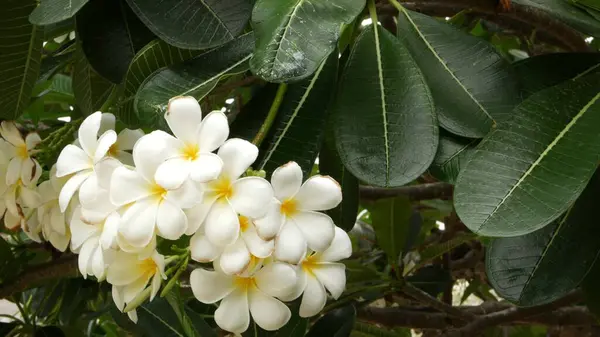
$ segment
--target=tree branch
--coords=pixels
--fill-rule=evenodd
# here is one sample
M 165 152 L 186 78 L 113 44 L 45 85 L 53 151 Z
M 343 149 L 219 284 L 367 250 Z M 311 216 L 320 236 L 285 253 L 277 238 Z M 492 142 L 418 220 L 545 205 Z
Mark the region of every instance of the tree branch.
M 366 200 L 375 200 L 399 196 L 406 196 L 415 201 L 421 200 L 444 199 L 451 197 L 453 192 L 453 185 L 442 182 L 437 182 L 435 183 L 428 183 L 416 185 L 405 186 L 394 188 L 384 188 L 369 186 L 360 186 L 359 190 L 361 199 Z
M 414 286 L 409 283 L 405 283 L 402 288 L 401 291 L 405 294 L 424 304 L 425 304 L 432 308 L 440 311 L 445 313 L 450 316 L 451 316 L 467 321 L 473 320 L 476 316 L 469 312 L 461 310 L 449 304 L 440 301 L 418 288 Z
M 15 293 L 20 292 L 41 284 L 49 280 L 59 278 L 70 278 L 78 276 L 77 255 L 69 255 L 59 259 L 38 265 L 26 270 L 10 283 L 6 284 L 0 285 L 0 299 L 7 298 Z

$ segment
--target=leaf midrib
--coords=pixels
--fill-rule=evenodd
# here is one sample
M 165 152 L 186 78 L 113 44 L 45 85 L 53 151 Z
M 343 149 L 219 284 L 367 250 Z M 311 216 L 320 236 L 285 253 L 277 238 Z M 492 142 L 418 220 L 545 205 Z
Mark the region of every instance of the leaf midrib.
M 279 54 L 281 50 L 281 42 L 284 40 L 288 30 L 290 27 L 293 19 L 296 14 L 296 12 L 301 6 L 305 0 L 299 0 L 294 7 L 294 8 L 290 14 L 286 24 L 281 35 L 281 39 L 277 42 L 277 46 L 275 51 L 275 55 L 271 61 L 266 64 L 269 65 L 269 72 L 272 72 L 275 64 L 275 60 L 279 59 Z
M 587 111 L 600 97 L 600 91 L 582 108 L 554 139 L 539 156 L 532 164 L 529 168 L 513 186 L 483 222 L 478 227 L 477 231 L 481 230 L 489 220 L 512 194 L 532 172 L 551 151 L 553 147 L 557 144 Z
M 240 65 L 251 58 L 252 54 L 250 54 L 245 57 L 231 66 L 221 71 L 210 78 L 204 81 L 200 84 L 189 89 L 180 94 L 183 95 L 181 96 L 186 95 L 195 90 L 196 90 L 207 83 L 208 83 L 219 78 L 232 69 Z
M 147 308 L 143 306 L 139 307 L 143 310 L 144 310 L 154 317 L 159 321 L 164 324 L 164 325 L 175 333 L 178 335 L 176 336 L 187 337 L 181 334 L 181 333 L 171 326 L 166 322 L 159 316 L 155 314 L 150 310 Z
M 34 41 L 36 37 L 37 28 L 35 25 L 31 25 L 32 29 L 27 55 L 27 59 L 25 65 L 25 72 L 24 70 L 18 97 L 16 103 L 16 109 L 13 114 L 13 116 L 17 117 L 19 113 L 20 109 L 22 103 L 21 103 L 24 87 L 27 82 L 27 78 L 30 72 L 30 65 L 32 50 L 34 46 Z
M 389 185 L 390 179 L 389 147 L 388 131 L 387 118 L 387 114 L 385 94 L 385 87 L 383 81 L 383 77 L 382 60 L 380 44 L 379 40 L 378 25 L 376 21 L 372 25 L 375 37 L 375 47 L 377 59 L 378 73 L 378 77 L 380 89 L 380 95 L 382 107 L 382 113 L 384 133 L 385 156 L 386 164 L 386 185 Z

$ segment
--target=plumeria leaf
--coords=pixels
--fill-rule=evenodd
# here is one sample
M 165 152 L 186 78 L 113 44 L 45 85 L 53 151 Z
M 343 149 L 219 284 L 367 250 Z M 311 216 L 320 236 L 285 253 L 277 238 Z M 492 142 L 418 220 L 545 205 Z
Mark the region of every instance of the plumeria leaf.
M 507 118 L 511 109 L 518 103 L 518 84 L 510 66 L 495 50 L 493 46 L 485 41 L 426 15 L 406 10 L 402 10 L 398 18 L 398 36 L 411 52 L 426 78 L 435 102 L 436 111 L 440 125 L 452 133 L 467 137 L 480 138 L 486 135 L 496 120 L 499 124 Z
M 262 87 L 257 92 L 246 105 L 244 105 L 239 113 L 232 122 L 230 128 L 230 138 L 241 138 L 251 142 L 256 136 L 262 125 L 263 125 L 278 89 L 278 84 L 270 83 Z
M 102 76 L 114 83 L 120 84 L 136 52 L 138 51 L 155 38 L 154 34 L 147 29 L 131 10 L 124 1 L 90 1 L 76 14 L 76 28 L 77 36 L 80 41 L 83 52 L 91 66 Z
M 140 326 L 149 337 L 190 337 L 185 332 L 177 314 L 169 303 L 167 299 L 157 297 L 151 302 L 138 307 L 137 309 L 138 319 L 138 326 Z
M 180 48 L 199 49 L 219 46 L 235 38 L 242 31 L 250 17 L 252 5 L 249 0 L 190 1 L 174 0 L 157 1 L 153 0 L 127 0 L 132 9 L 146 25 L 151 30 L 163 40 L 172 45 Z
M 15 119 L 20 116 L 29 103 L 31 94 L 39 74 L 43 33 L 41 28 L 29 23 L 28 16 L 38 3 L 34 0 L 5 0 L 3 4 L 3 9 L 0 15 L 0 46 L 3 56 L 0 60 L 0 74 L 2 81 L 0 88 L 0 104 L 2 108 L 0 115 L 3 119 Z
M 390 32 L 378 25 L 371 25 L 366 27 L 357 38 L 341 79 L 340 87 L 333 112 L 338 151 L 347 169 L 359 179 L 373 185 L 389 187 L 403 185 L 415 179 L 427 169 L 434 158 L 438 143 L 438 128 L 432 98 L 419 68 L 406 48 Z
M 500 238 L 493 240 L 486 253 L 486 264 L 488 279 L 498 295 L 521 306 L 531 306 L 550 302 L 561 297 L 578 286 L 591 269 L 600 251 L 600 242 L 597 238 L 597 224 L 594 220 L 597 213 L 597 192 L 600 188 L 600 171 L 597 171 L 575 204 L 552 224 L 527 235 L 508 238 Z
M 511 119 L 490 133 L 477 147 L 469 160 L 458 176 L 454 193 L 454 204 L 458 215 L 468 228 L 482 236 L 517 236 L 532 232 L 545 226 L 561 215 L 580 194 L 596 169 L 600 152 L 600 135 L 594 126 L 600 122 L 600 73 L 572 80 L 539 92 L 531 96 L 516 108 Z
M 137 115 L 148 126 L 164 126 L 163 119 L 170 98 L 177 96 L 192 96 L 199 100 L 206 96 L 217 84 L 222 78 L 229 75 L 242 73 L 248 70 L 248 64 L 254 44 L 254 37 L 252 33 L 247 33 L 222 46 L 205 52 L 192 59 L 180 64 L 173 65 L 155 72 L 142 83 L 140 90 L 136 94 L 134 103 Z
M 270 175 L 276 168 L 290 161 L 295 161 L 302 167 L 305 175 L 309 173 L 321 147 L 322 137 L 326 124 L 328 108 L 331 100 L 331 90 L 336 84 L 338 60 L 337 54 L 335 51 L 316 71 L 311 78 L 295 83 L 289 84 L 276 118 L 269 132 L 262 145 L 263 149 L 255 167 L 264 170 Z
M 200 50 L 194 50 L 182 49 L 174 47 L 161 40 L 158 39 L 151 42 L 139 51 L 133 58 L 125 75 L 123 82 L 123 87 L 117 105 L 117 115 L 120 119 L 131 127 L 138 126 L 139 122 L 135 110 L 134 100 L 136 94 L 142 85 L 144 80 L 150 76 L 156 71 L 161 68 L 173 65 L 190 59 L 202 53 Z
M 76 103 L 85 116 L 89 115 L 96 111 L 98 111 L 107 100 L 115 88 L 115 85 L 95 72 L 87 60 L 78 42 L 74 57 L 75 59 L 72 76 L 74 86 L 73 87 Z
M 349 305 L 330 311 L 317 320 L 305 336 L 308 337 L 344 337 L 348 336 L 352 330 L 356 317 L 356 310 L 353 305 Z
M 572 5 L 569 1 L 555 0 L 513 0 L 516 4 L 534 8 L 539 10 L 544 11 L 566 23 L 578 30 L 595 36 L 600 36 L 600 21 L 597 20 L 584 11 Z
M 401 197 L 381 199 L 377 201 L 369 208 L 371 212 L 372 225 L 375 231 L 378 245 L 384 250 L 388 257 L 389 264 L 395 267 L 398 265 L 398 261 L 405 248 L 409 234 L 410 223 L 414 216 L 410 202 L 405 196 L 399 196 Z
M 60 22 L 74 16 L 89 0 L 45 0 L 40 2 L 40 5 L 33 11 L 29 17 L 30 22 L 36 25 L 46 25 Z
M 478 142 L 479 140 L 460 137 L 441 130 L 439 144 L 436 155 L 429 171 L 432 175 L 442 181 L 454 183 L 461 169 L 465 164 Z

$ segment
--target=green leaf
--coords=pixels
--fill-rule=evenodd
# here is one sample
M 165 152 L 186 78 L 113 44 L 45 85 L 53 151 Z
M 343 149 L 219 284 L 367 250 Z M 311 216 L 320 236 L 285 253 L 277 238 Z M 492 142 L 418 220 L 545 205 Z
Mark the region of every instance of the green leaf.
M 73 17 L 69 19 L 52 24 L 46 25 L 43 27 L 44 35 L 44 41 L 48 41 L 52 40 L 57 37 L 62 35 L 67 34 L 74 30 L 75 26 L 75 21 Z
M 500 296 L 521 306 L 530 306 L 548 303 L 563 296 L 578 286 L 592 267 L 600 251 L 600 242 L 597 238 L 598 228 L 595 219 L 597 212 L 597 192 L 600 188 L 600 171 L 598 171 L 574 205 L 554 223 L 527 235 L 493 240 L 486 253 L 486 265 L 488 278 L 492 286 Z
M 476 235 L 472 233 L 462 232 L 458 232 L 455 236 L 448 240 L 441 243 L 432 245 L 419 252 L 420 258 L 419 262 L 415 268 L 415 270 L 425 265 L 430 262 L 434 259 L 441 256 L 446 253 L 459 246 L 472 240 L 476 239 Z
M 438 265 L 431 265 L 419 269 L 412 275 L 406 278 L 406 280 L 418 288 L 426 292 L 431 296 L 436 297 L 450 286 L 453 282 L 452 276 L 450 275 L 450 271 L 445 269 Z
M 336 225 L 348 232 L 354 227 L 358 211 L 359 201 L 359 182 L 344 166 L 337 152 L 335 144 L 335 140 L 332 133 L 328 133 L 325 137 L 319 156 L 319 173 L 323 175 L 328 175 L 335 179 L 341 186 L 343 198 L 341 203 L 333 209 L 326 212 L 333 220 Z
M 378 25 L 370 25 L 358 36 L 343 74 L 333 113 L 338 152 L 347 169 L 359 179 L 373 185 L 389 187 L 404 185 L 420 176 L 429 166 L 434 158 L 438 143 L 438 129 L 432 99 L 421 72 L 407 49 L 390 33 Z
M 171 46 L 165 42 L 157 39 L 151 42 L 139 51 L 133 58 L 125 75 L 123 82 L 123 87 L 117 105 L 117 117 L 130 126 L 138 126 L 139 122 L 135 111 L 134 100 L 136 94 L 142 85 L 144 80 L 161 68 L 173 65 L 190 59 L 202 53 L 203 51 L 182 49 Z
M 189 319 L 194 332 L 195 336 L 202 337 L 217 337 L 217 334 L 214 329 L 209 326 L 204 319 L 189 306 L 185 306 L 185 312 Z
M 161 1 L 151 0 L 127 0 L 127 2 L 147 27 L 163 40 L 172 45 L 180 48 L 199 49 L 219 46 L 233 39 L 242 32 L 251 14 L 252 6 L 248 0 L 203 0 L 197 1 L 165 0 Z
M 163 119 L 170 98 L 177 96 L 192 96 L 200 100 L 210 92 L 224 76 L 246 72 L 254 43 L 253 33 L 247 33 L 220 47 L 205 52 L 194 58 L 183 63 L 170 66 L 154 72 L 152 76 L 145 79 L 136 95 L 134 103 L 138 117 L 147 126 L 165 126 Z
M 124 1 L 90 1 L 76 14 L 76 32 L 83 51 L 88 61 L 95 71 L 112 82 L 117 84 L 121 82 L 135 54 L 156 37 L 148 30 L 127 5 Z
M 571 79 L 582 73 L 588 71 L 592 72 L 594 67 L 599 70 L 600 60 L 600 54 L 596 53 L 557 53 L 553 54 L 547 54 L 531 57 L 512 64 L 519 79 L 523 96 L 526 97 L 536 92 Z M 547 70 L 552 68 L 552 72 Z
M 464 137 L 480 138 L 486 135 L 496 120 L 499 124 L 508 117 L 508 113 L 518 102 L 518 84 L 510 66 L 496 51 L 492 45 L 481 39 L 470 35 L 452 26 L 428 16 L 403 9 L 398 17 L 398 36 L 408 47 L 426 78 L 434 99 L 440 125 L 451 132 Z
M 264 148 L 257 162 L 256 169 L 263 170 L 270 174 L 278 167 L 288 162 L 293 161 L 297 162 L 303 170 L 305 177 L 309 174 L 320 148 L 328 114 L 327 114 L 332 95 L 331 89 L 336 85 L 338 62 L 337 53 L 334 52 L 317 70 L 312 78 L 295 83 L 289 84 L 278 112 L 269 132 L 263 143 Z
M 173 309 L 166 299 L 157 297 L 151 302 L 137 308 L 138 320 L 138 326 L 145 332 L 147 337 L 189 337 L 184 331 L 177 314 Z
M 1 108 L 0 118 L 7 119 L 15 119 L 20 116 L 27 106 L 40 69 L 43 32 L 40 28 L 29 23 L 28 16 L 36 5 L 36 0 L 5 0 L 3 4 L 2 12 L 0 14 L 0 50 L 0 75 L 2 82 L 0 89 L 0 103 Z
M 435 158 L 429 170 L 432 175 L 442 181 L 454 184 L 457 177 L 461 169 L 467 162 L 471 153 L 473 152 L 478 140 L 460 137 L 441 130 L 439 144 Z
M 256 47 L 250 66 L 254 74 L 270 82 L 287 82 L 303 79 L 313 74 L 327 57 L 334 49 L 341 33 L 342 24 L 352 22 L 365 6 L 365 0 L 331 0 L 327 1 L 303 0 L 257 0 L 252 13 L 252 25 L 256 34 Z
M 545 226 L 561 215 L 580 194 L 596 169 L 600 156 L 600 135 L 596 127 L 600 121 L 600 92 L 600 73 L 569 81 L 534 94 L 516 108 L 511 119 L 490 133 L 477 147 L 457 179 L 454 195 L 454 204 L 458 215 L 469 229 L 483 236 L 516 236 L 529 233 Z
M 96 73 L 89 64 L 79 44 L 77 44 L 74 57 L 75 61 L 73 67 L 72 79 L 73 83 L 73 90 L 77 104 L 84 115 L 87 116 L 100 109 L 115 88 L 115 85 Z
M 351 305 L 336 309 L 329 312 L 317 320 L 305 336 L 307 337 L 344 337 L 349 336 L 356 319 L 356 309 Z
M 267 116 L 272 103 L 276 95 L 279 85 L 270 82 L 258 90 L 247 104 L 243 106 L 239 113 L 231 124 L 230 129 L 230 138 L 241 138 L 251 142 L 252 141 L 263 124 Z
M 37 8 L 30 14 L 29 19 L 30 22 L 36 25 L 45 25 L 57 23 L 70 18 L 76 14 L 89 0 L 42 0 Z
M 407 241 L 411 219 L 413 216 L 412 208 L 409 199 L 402 196 L 394 198 L 381 199 L 375 202 L 370 208 L 372 224 L 376 234 L 378 245 L 384 250 L 388 257 L 389 264 L 395 267 L 398 265 L 399 258 L 405 247 Z
M 586 12 L 568 3 L 568 1 L 562 0 L 512 0 L 517 4 L 535 8 L 539 10 L 544 11 L 582 32 L 590 34 L 594 36 L 600 36 L 600 21 L 596 20 Z

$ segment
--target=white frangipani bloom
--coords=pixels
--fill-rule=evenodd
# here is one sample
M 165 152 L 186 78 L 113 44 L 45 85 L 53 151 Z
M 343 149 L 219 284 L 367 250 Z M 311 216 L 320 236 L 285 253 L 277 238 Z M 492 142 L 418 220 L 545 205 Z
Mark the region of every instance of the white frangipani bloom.
M 42 171 L 38 164 L 37 166 L 30 166 L 30 176 L 27 177 L 27 183 L 20 178 L 13 184 L 7 187 L 3 197 L 4 205 L 6 209 L 5 216 L 5 225 L 10 229 L 17 228 L 19 224 L 25 229 L 25 225 L 32 213 L 40 204 L 41 198 L 37 190 L 36 185 L 42 173 Z M 24 166 L 28 166 L 33 161 L 26 161 Z M 31 211 L 25 212 L 26 208 Z
M 119 232 L 129 245 L 140 248 L 148 245 L 154 237 L 156 231 L 159 236 L 174 241 L 184 234 L 188 226 L 188 221 L 183 209 L 192 207 L 201 200 L 201 193 L 194 183 L 188 180 L 177 189 L 168 190 L 159 185 L 154 179 L 157 167 L 162 163 L 164 158 L 155 149 L 164 148 L 164 134 L 156 131 L 141 138 L 134 147 L 133 158 L 135 165 L 135 171 L 122 166 L 115 169 L 112 175 L 109 191 L 112 204 L 119 207 L 129 205 L 123 214 Z
M 210 113 L 203 119 L 200 106 L 194 97 L 187 96 L 183 97 L 176 97 L 170 100 L 165 118 L 175 137 L 169 135 L 165 142 L 168 159 L 158 167 L 155 177 L 157 183 L 167 189 L 175 189 L 182 185 L 188 177 L 197 182 L 206 182 L 215 178 L 220 174 L 223 163 L 220 158 L 211 152 L 222 146 L 229 134 L 229 128 L 227 117 L 222 112 L 214 111 Z
M 224 330 L 235 333 L 242 333 L 248 329 L 251 315 L 255 323 L 263 329 L 269 331 L 274 331 L 284 326 L 290 319 L 291 313 L 288 307 L 276 298 L 288 295 L 293 291 L 296 280 L 296 274 L 292 266 L 279 262 L 274 262 L 261 267 L 259 262 L 257 266 L 258 271 L 252 271 L 246 275 L 236 276 L 227 275 L 220 270 L 218 263 L 214 263 L 214 272 L 199 268 L 193 271 L 190 277 L 190 283 L 194 296 L 201 302 L 209 304 L 221 301 L 219 306 L 215 313 L 214 319 L 219 327 Z
M 278 229 L 283 220 L 283 226 L 277 236 L 274 255 L 277 260 L 284 261 L 295 265 L 306 255 L 307 247 L 316 252 L 322 252 L 329 247 L 335 233 L 333 220 L 326 214 L 318 212 L 328 210 L 337 206 L 342 201 L 342 193 L 339 184 L 329 176 L 316 175 L 309 178 L 302 184 L 303 173 L 297 162 L 290 162 L 276 169 L 272 174 L 271 183 L 277 200 L 273 202 L 267 215 L 263 218 L 255 220 L 259 233 L 261 228 Z
M 310 252 L 301 262 L 296 269 L 298 277 L 295 290 L 287 296 L 282 297 L 281 300 L 290 301 L 296 299 L 303 293 L 299 314 L 302 317 L 309 317 L 317 315 L 325 306 L 327 299 L 326 289 L 336 301 L 344 291 L 346 282 L 345 264 L 336 262 L 349 257 L 350 257 L 352 252 L 352 245 L 349 237 L 347 233 L 339 227 L 335 227 L 335 236 L 329 248 L 320 253 Z
M 267 210 L 266 206 L 273 197 L 273 189 L 265 179 L 253 176 L 240 178 L 257 158 L 258 150 L 256 146 L 247 141 L 240 139 L 230 139 L 221 146 L 218 153 L 223 162 L 223 169 L 220 175 L 214 180 L 204 184 L 204 197 L 201 204 L 187 212 L 195 221 L 191 223 L 187 234 L 193 234 L 202 223 L 204 227 L 203 230 L 206 237 L 213 245 L 223 247 L 233 244 L 238 238 L 240 234 L 240 226 L 239 215 L 252 219 L 263 216 Z
M 65 213 L 61 212 L 58 202 L 60 191 L 67 179 L 63 178 L 56 178 L 55 173 L 56 169 L 54 165 L 50 172 L 50 179 L 41 183 L 38 187 L 38 192 L 41 198 L 41 203 L 37 210 L 37 218 L 41 226 L 42 233 L 45 239 L 51 243 L 54 247 L 62 252 L 64 252 L 68 246 L 71 235 L 69 224 L 73 211 L 76 207 L 75 197 L 72 199 L 70 204 Z
M 30 185 L 32 177 L 37 175 L 31 171 L 33 170 L 41 172 L 41 168 L 39 164 L 35 159 L 31 158 L 31 154 L 33 153 L 35 146 L 41 142 L 40 136 L 36 133 L 29 133 L 24 140 L 19 131 L 13 122 L 3 121 L 0 125 L 0 135 L 8 142 L 9 146 L 5 146 L 2 150 L 8 152 L 9 160 L 6 175 L 6 184 L 10 186 L 16 184 L 21 180 L 23 185 Z

